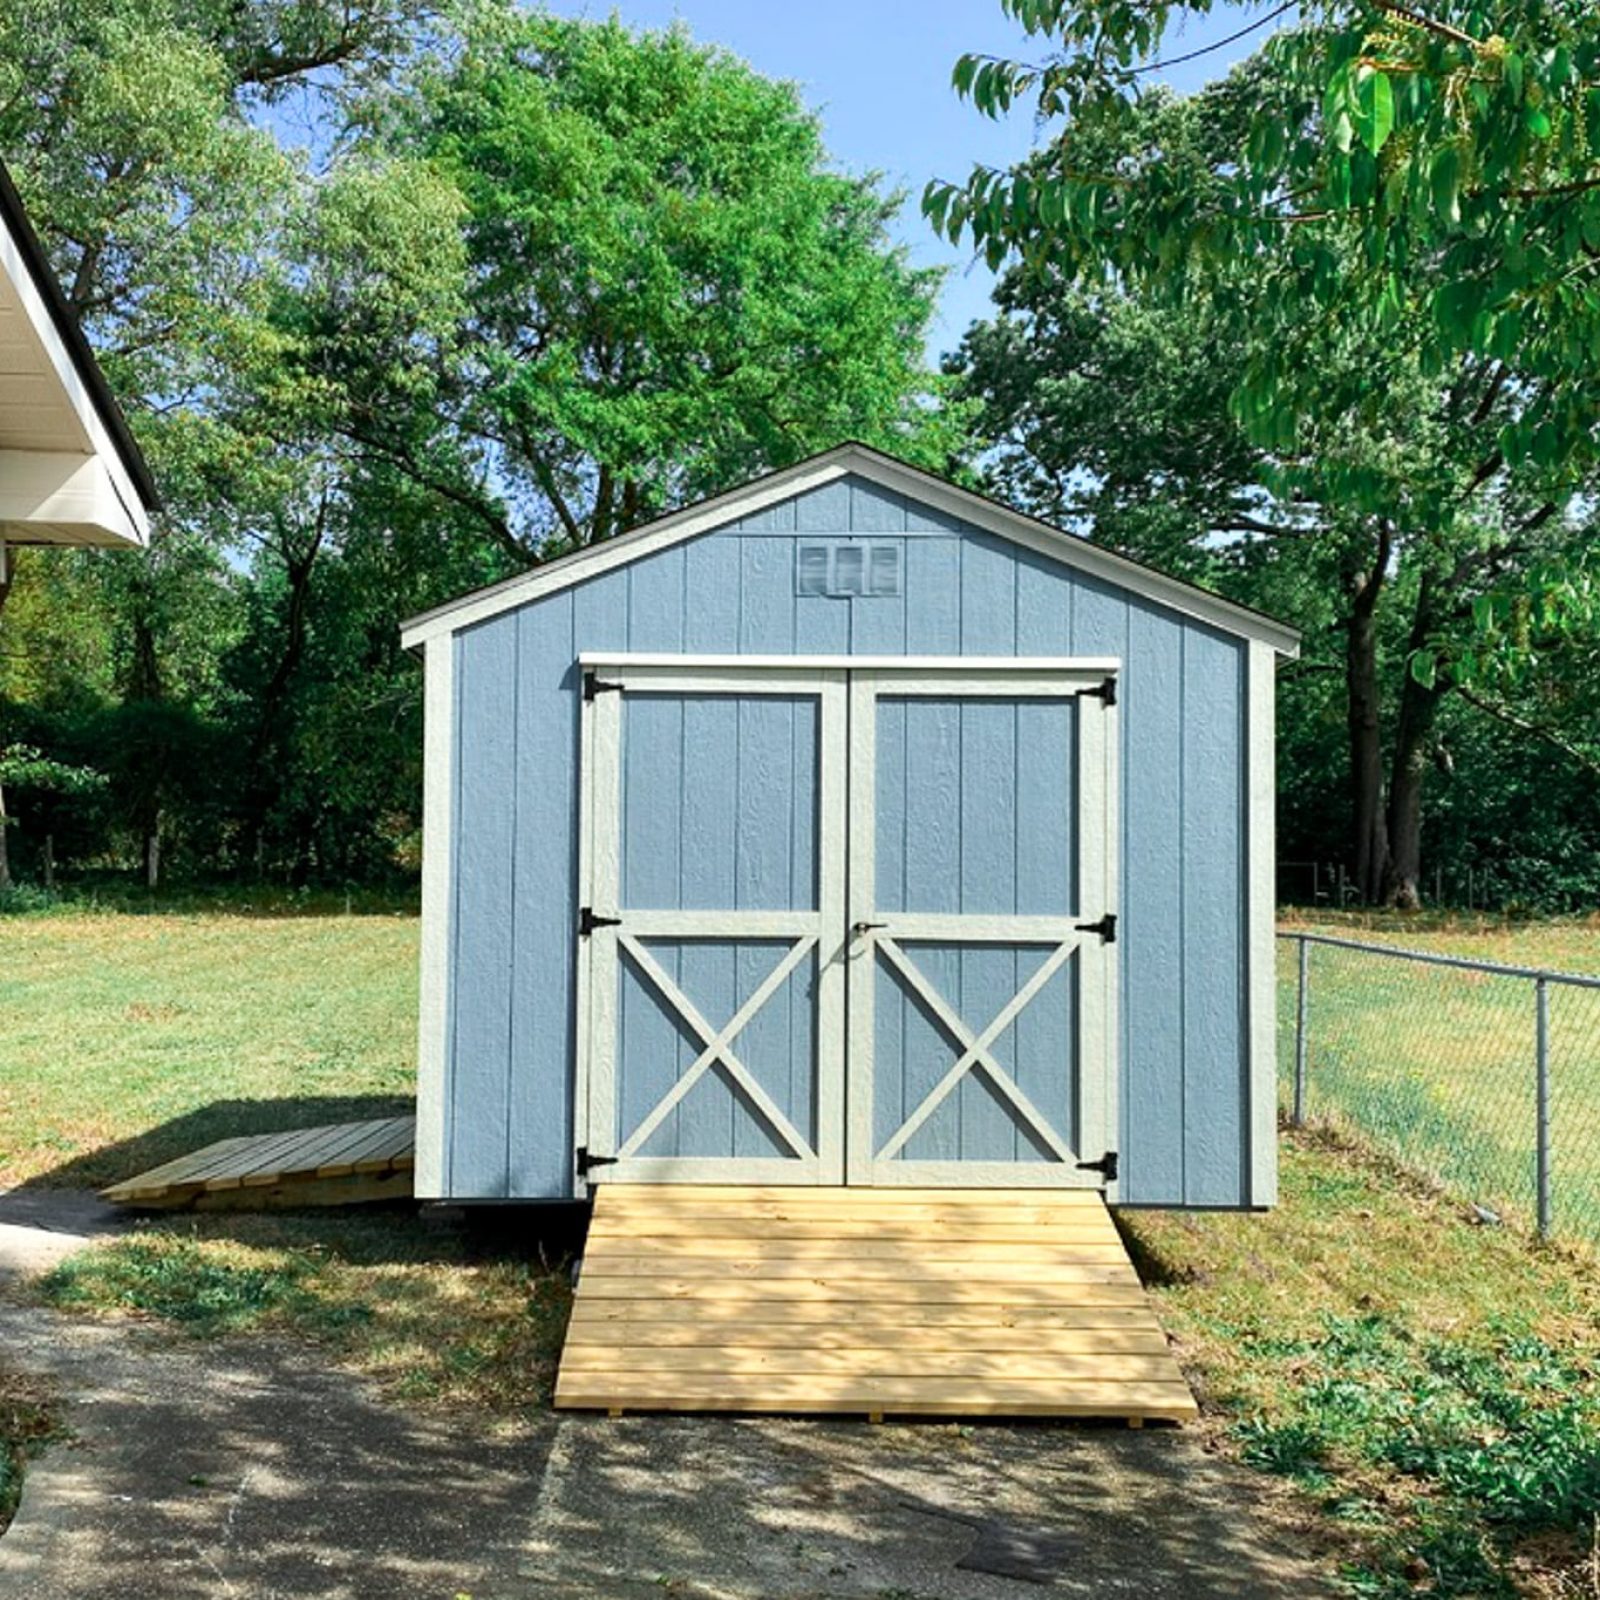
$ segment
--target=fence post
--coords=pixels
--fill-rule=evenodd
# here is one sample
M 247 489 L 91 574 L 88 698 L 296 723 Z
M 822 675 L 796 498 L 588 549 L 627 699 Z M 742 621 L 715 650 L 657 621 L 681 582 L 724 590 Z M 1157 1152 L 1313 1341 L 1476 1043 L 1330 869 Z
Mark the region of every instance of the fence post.
M 1548 1238 L 1552 1230 L 1550 1144 L 1549 1006 L 1547 980 L 1541 977 L 1536 980 L 1536 1218 L 1539 1236 Z
M 1298 978 L 1296 1044 L 1292 1114 L 1291 1123 L 1297 1127 L 1303 1125 L 1305 1117 L 1306 1068 L 1307 1064 L 1309 988 L 1309 943 L 1302 934 L 1298 939 Z

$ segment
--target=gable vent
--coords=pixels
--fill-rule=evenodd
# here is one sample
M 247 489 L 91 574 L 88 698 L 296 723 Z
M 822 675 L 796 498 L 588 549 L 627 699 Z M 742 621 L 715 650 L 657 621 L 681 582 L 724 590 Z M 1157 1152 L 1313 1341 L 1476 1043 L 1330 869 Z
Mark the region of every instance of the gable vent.
M 876 597 L 897 597 L 901 590 L 901 548 L 897 545 L 872 545 L 869 552 L 867 594 Z
M 803 597 L 864 598 L 897 597 L 901 592 L 902 551 L 897 544 L 866 544 L 842 541 L 829 543 L 799 543 L 796 549 L 796 593 Z
M 797 593 L 801 596 L 826 596 L 830 591 L 830 552 L 828 546 L 820 544 L 803 544 L 798 547 L 796 586 Z

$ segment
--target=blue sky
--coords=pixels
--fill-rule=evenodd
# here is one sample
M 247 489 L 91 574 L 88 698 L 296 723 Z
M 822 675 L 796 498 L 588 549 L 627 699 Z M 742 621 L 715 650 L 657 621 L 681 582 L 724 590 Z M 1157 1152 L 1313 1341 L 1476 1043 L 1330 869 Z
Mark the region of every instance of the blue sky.
M 697 39 L 723 45 L 769 76 L 793 80 L 823 121 L 828 146 L 837 164 L 851 171 L 880 170 L 888 182 L 909 192 L 896 230 L 917 263 L 951 266 L 929 342 L 931 358 L 956 344 L 969 322 L 987 314 L 991 276 L 965 252 L 940 243 L 918 215 L 916 200 L 929 177 L 960 178 L 976 160 L 1003 166 L 1022 157 L 1034 141 L 1033 123 L 1026 109 L 994 123 L 958 100 L 950 86 L 950 70 L 967 49 L 1037 59 L 1039 40 L 1029 40 L 1003 14 L 996 0 L 833 0 L 620 0 L 552 0 L 551 9 L 569 15 L 604 17 L 614 10 L 629 24 L 655 28 L 682 20 Z M 1209 17 L 1191 20 L 1163 53 L 1180 55 L 1224 39 L 1264 14 L 1262 5 L 1223 4 Z M 1267 28 L 1160 76 L 1185 91 L 1220 73 L 1269 35 Z

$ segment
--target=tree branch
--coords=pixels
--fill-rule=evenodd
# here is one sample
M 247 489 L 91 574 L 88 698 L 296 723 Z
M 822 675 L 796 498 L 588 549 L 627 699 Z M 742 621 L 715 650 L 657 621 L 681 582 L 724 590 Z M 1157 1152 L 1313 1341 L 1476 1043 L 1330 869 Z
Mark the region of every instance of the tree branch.
M 1471 35 L 1449 24 L 1437 20 L 1390 0 L 1377 0 L 1380 8 L 1391 15 L 1456 43 L 1463 44 L 1476 51 L 1482 51 L 1483 43 Z
M 1582 750 L 1553 729 L 1524 717 L 1507 707 L 1466 688 L 1459 688 L 1459 694 L 1464 701 L 1493 718 L 1545 742 L 1568 757 L 1588 773 L 1600 777 L 1600 759 Z

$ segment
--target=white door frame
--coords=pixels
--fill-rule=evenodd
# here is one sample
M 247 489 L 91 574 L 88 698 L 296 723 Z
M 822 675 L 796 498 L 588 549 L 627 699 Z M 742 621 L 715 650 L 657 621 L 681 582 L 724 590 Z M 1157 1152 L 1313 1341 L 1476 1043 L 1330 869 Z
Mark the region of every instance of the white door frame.
M 1071 1154 L 1092 1160 L 1115 1147 L 1118 1084 L 1117 963 L 1115 946 L 1075 927 L 1117 909 L 1118 722 L 1114 694 L 1092 699 L 1121 669 L 1111 657 L 734 656 L 582 652 L 580 671 L 620 690 L 585 693 L 580 720 L 579 901 L 605 919 L 617 916 L 620 895 L 621 703 L 628 690 L 718 694 L 815 694 L 819 697 L 818 906 L 814 911 L 630 911 L 581 938 L 577 970 L 575 1145 L 605 1162 L 601 1175 L 614 1181 L 834 1185 L 851 1184 L 981 1187 L 1098 1187 L 1115 1200 L 1116 1182 L 1067 1162 L 895 1161 L 874 1150 L 872 1056 L 876 949 L 902 970 L 916 967 L 894 938 L 1053 943 L 1057 948 L 996 1019 L 975 1032 L 921 978 L 921 992 L 960 1047 L 950 1081 L 974 1068 L 1003 1076 L 987 1049 L 1062 961 L 1076 952 L 1081 963 L 1077 1124 L 1086 1149 Z M 1085 699 L 1078 722 L 1078 907 L 1073 917 L 894 914 L 891 927 L 854 934 L 853 924 L 876 922 L 873 880 L 876 698 L 881 693 Z M 638 939 L 696 935 L 794 940 L 785 962 L 798 963 L 815 947 L 818 981 L 816 1032 L 817 1147 L 808 1159 L 623 1157 L 613 1146 L 616 1110 L 617 974 L 623 948 L 646 974 L 706 1045 L 693 1070 L 738 1069 L 736 1034 L 781 982 L 775 971 L 725 1023 L 701 1017 L 638 946 Z M 1042 1121 L 1013 1083 L 1008 1098 L 1037 1130 Z M 874 978 L 848 996 L 846 976 L 863 970 Z M 668 1099 L 685 1093 L 686 1074 Z
M 1116 911 L 1117 720 L 1114 663 L 1015 663 L 977 674 L 966 661 L 949 660 L 935 667 L 873 666 L 852 673 L 851 683 L 848 1061 L 849 1148 L 848 1181 L 854 1186 L 1097 1187 L 1115 1199 L 1115 1180 L 1085 1167 L 1115 1148 L 1117 1120 L 1117 952 L 1111 939 L 1082 927 Z M 1076 819 L 1078 904 L 1068 916 L 880 912 L 875 896 L 877 700 L 881 696 L 1070 698 L 1078 700 Z M 1075 957 L 1079 967 L 1076 1123 L 1083 1150 L 1071 1150 L 994 1058 L 989 1050 L 1059 967 Z M 937 1018 L 957 1051 L 948 1072 L 881 1149 L 877 1144 L 873 1083 L 878 952 Z M 973 1071 L 981 1071 L 1057 1159 L 1051 1161 L 897 1160 L 895 1155 L 937 1105 Z M 1055 947 L 996 1017 L 974 1030 L 938 992 L 899 943 L 914 940 L 1033 943 Z
M 582 904 L 597 916 L 593 931 L 581 935 L 577 972 L 577 1147 L 603 1163 L 603 1177 L 628 1182 L 841 1184 L 844 1177 L 844 1005 L 847 713 L 845 674 L 801 661 L 776 666 L 691 658 L 607 659 L 579 657 L 586 684 L 582 708 L 578 879 Z M 733 695 L 812 695 L 819 701 L 819 767 L 817 791 L 817 904 L 814 909 L 761 911 L 624 908 L 620 905 L 622 704 L 629 691 Z M 619 970 L 623 953 L 704 1046 L 690 1068 L 616 1148 L 616 1110 Z M 745 1067 L 738 1054 L 738 1034 L 808 956 L 815 959 L 817 990 L 814 1046 L 816 1145 L 809 1145 Z M 719 1070 L 734 1080 L 792 1157 L 650 1157 L 635 1153 L 700 1077 Z M 790 946 L 731 1019 L 706 1019 L 650 954 L 642 940 L 694 936 L 790 941 Z

